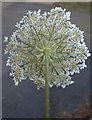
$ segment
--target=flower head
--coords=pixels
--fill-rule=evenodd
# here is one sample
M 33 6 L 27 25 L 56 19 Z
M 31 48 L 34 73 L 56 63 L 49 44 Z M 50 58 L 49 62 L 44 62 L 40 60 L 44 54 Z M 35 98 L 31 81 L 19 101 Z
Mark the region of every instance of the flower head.
M 49 86 L 52 87 L 53 85 L 60 86 L 64 88 L 68 85 L 74 83 L 71 79 L 71 75 L 75 73 L 79 73 L 81 68 L 82 69 L 83 69 L 88 66 L 86 66 L 85 61 L 90 55 L 89 51 L 86 45 L 85 46 L 83 31 L 82 31 L 68 20 L 70 20 L 70 12 L 66 12 L 66 9 L 62 9 L 61 7 L 57 7 L 55 8 L 50 10 L 50 12 L 45 12 L 41 15 L 41 10 L 35 11 L 28 11 L 27 16 L 24 16 L 20 22 L 16 24 L 17 29 L 12 35 L 10 38 L 6 37 L 5 38 L 6 45 L 5 54 L 8 54 L 7 66 L 11 66 L 11 71 L 10 76 L 12 76 L 16 86 L 22 80 L 28 78 L 33 81 L 37 84 L 37 88 L 44 88 L 45 84 L 45 77 L 44 63 L 45 65 L 44 51 L 47 50 L 49 54 L 49 65 L 50 69 L 49 74 L 50 77 L 49 82 Z

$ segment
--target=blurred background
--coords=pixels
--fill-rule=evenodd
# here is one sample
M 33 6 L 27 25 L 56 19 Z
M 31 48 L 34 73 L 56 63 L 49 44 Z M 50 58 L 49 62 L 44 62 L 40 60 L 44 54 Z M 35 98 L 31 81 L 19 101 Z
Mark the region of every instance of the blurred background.
M 3 81 L 3 86 L 2 84 L 3 89 L 2 96 L 3 101 L 3 106 L 2 110 L 3 118 L 43 118 L 44 116 L 44 90 L 42 89 L 38 91 L 35 84 L 29 80 L 22 81 L 19 85 L 19 86 L 15 87 L 13 82 L 12 77 L 9 76 L 10 68 L 5 66 L 7 65 L 6 64 L 7 56 L 4 55 L 5 44 L 3 41 L 5 36 L 11 37 L 13 31 L 15 31 L 15 24 L 19 21 L 21 20 L 22 16 L 26 15 L 27 11 L 30 10 L 37 10 L 41 8 L 42 12 L 47 11 L 56 6 L 60 6 L 67 9 L 67 11 L 71 11 L 71 22 L 77 25 L 80 29 L 84 31 L 85 41 L 92 54 L 92 50 L 90 46 L 90 35 L 92 36 L 92 33 L 90 34 L 90 3 L 85 3 L 73 2 L 75 3 L 54 2 L 48 3 L 50 2 L 43 3 L 41 2 L 31 3 L 24 2 L 26 3 L 20 2 L 3 2 L 2 5 L 2 45 L 3 43 L 2 50 L 2 54 L 3 54 L 2 58 L 3 62 L 2 66 L 3 66 L 2 70 L 3 74 L 2 73 Z M 76 74 L 72 76 L 72 81 L 73 79 L 75 83 L 66 87 L 65 89 L 58 87 L 59 88 L 54 87 L 50 89 L 50 117 L 53 118 L 86 118 L 87 120 L 91 118 L 90 107 L 91 103 L 90 98 L 91 97 L 90 90 L 90 58 L 86 61 L 86 63 L 88 67 L 80 72 L 80 74 Z

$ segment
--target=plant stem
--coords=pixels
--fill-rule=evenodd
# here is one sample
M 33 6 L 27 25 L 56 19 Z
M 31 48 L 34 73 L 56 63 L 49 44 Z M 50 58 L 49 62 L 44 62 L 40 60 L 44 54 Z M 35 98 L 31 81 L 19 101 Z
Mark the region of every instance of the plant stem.
M 49 118 L 49 55 L 48 50 L 45 49 L 44 53 L 45 55 L 45 118 Z

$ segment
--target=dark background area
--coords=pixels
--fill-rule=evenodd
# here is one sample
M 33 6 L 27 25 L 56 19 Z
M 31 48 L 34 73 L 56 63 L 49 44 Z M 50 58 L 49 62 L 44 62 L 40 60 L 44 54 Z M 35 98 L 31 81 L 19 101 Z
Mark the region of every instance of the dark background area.
M 2 31 L 3 35 L 2 36 L 3 47 L 2 51 L 3 55 L 3 76 L 2 74 L 3 80 L 3 97 L 2 95 L 3 103 L 3 109 L 2 107 L 3 114 L 3 118 L 43 118 L 44 116 L 44 90 L 42 89 L 38 91 L 35 84 L 31 81 L 29 80 L 25 80 L 23 81 L 16 87 L 13 82 L 12 77 L 9 76 L 10 68 L 8 67 L 6 67 L 6 63 L 7 57 L 8 56 L 4 55 L 5 43 L 3 42 L 4 38 L 4 36 L 6 36 L 10 37 L 15 29 L 15 25 L 20 19 L 21 21 L 22 16 L 26 15 L 27 11 L 30 10 L 35 10 L 42 9 L 42 12 L 47 11 L 48 11 L 53 7 L 56 5 L 54 4 L 32 3 L 3 3 L 2 8 Z M 75 111 L 81 103 L 82 104 L 85 100 L 89 100 L 90 98 L 90 58 L 88 58 L 88 60 L 86 62 L 88 67 L 80 72 L 80 74 L 76 74 L 72 76 L 72 81 L 73 79 L 75 83 L 71 85 L 68 86 L 64 89 L 60 87 L 54 87 L 50 89 L 50 117 L 55 117 L 57 113 L 63 110 L 65 110 L 69 112 Z M 85 41 L 87 45 L 91 52 L 90 41 L 90 14 L 89 10 L 74 9 L 67 7 L 69 8 L 66 9 L 71 11 L 71 22 L 77 24 L 77 26 L 79 26 L 81 30 L 84 30 L 85 34 L 84 33 L 85 39 Z M 66 8 L 62 5 L 64 4 L 61 4 L 62 8 Z

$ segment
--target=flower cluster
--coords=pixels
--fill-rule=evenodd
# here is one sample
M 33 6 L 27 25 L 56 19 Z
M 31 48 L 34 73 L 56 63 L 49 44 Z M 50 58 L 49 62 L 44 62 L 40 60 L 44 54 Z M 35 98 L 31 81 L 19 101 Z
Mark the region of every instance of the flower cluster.
M 37 88 L 44 88 L 45 84 L 45 69 L 44 71 L 45 63 L 44 50 L 48 48 L 49 56 L 49 65 L 50 69 L 49 74 L 49 86 L 52 87 L 53 85 L 60 86 L 64 88 L 68 85 L 74 83 L 71 79 L 71 75 L 75 73 L 79 73 L 81 68 L 82 69 L 83 69 L 88 66 L 86 66 L 85 61 L 90 55 L 89 51 L 86 45 L 85 45 L 83 33 L 85 33 L 79 29 L 76 25 L 71 23 L 70 20 L 70 12 L 67 12 L 66 9 L 62 9 L 61 7 L 57 7 L 55 8 L 50 10 L 50 12 L 45 12 L 41 15 L 41 10 L 35 11 L 28 11 L 27 15 L 23 16 L 22 20 L 18 23 L 16 25 L 17 28 L 10 38 L 6 37 L 5 38 L 6 45 L 5 54 L 8 54 L 7 64 L 6 65 L 11 67 L 11 71 L 10 76 L 12 76 L 16 86 L 17 84 L 23 80 L 28 78 L 33 81 L 36 85 L 37 83 Z

